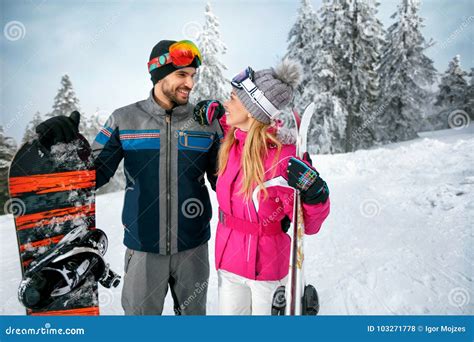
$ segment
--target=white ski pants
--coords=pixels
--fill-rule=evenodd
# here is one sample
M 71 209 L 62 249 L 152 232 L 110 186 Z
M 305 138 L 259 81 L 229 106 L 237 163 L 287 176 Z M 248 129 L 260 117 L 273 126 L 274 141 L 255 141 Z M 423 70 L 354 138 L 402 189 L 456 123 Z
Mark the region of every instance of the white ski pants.
M 252 280 L 221 269 L 218 272 L 218 288 L 219 314 L 224 315 L 271 315 L 271 311 L 274 291 L 281 285 L 285 285 L 287 277 L 277 281 L 264 281 Z

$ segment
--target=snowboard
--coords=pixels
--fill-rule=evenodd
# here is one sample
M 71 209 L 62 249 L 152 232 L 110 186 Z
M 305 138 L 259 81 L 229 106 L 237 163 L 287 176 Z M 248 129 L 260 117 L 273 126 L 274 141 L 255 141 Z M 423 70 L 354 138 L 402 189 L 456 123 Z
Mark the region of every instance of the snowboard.
M 67 234 L 75 228 L 82 227 L 91 230 L 95 229 L 95 173 L 90 145 L 82 135 L 78 135 L 78 139 L 68 144 L 59 143 L 52 146 L 50 150 L 44 148 L 37 139 L 26 143 L 19 149 L 12 161 L 9 172 L 9 183 L 10 199 L 8 203 L 8 209 L 14 217 L 22 278 L 30 267 L 34 266 L 36 260 L 47 253 Z M 93 276 L 89 276 L 82 286 L 56 300 L 46 307 L 39 309 L 26 309 L 26 315 L 99 315 L 98 285 Z

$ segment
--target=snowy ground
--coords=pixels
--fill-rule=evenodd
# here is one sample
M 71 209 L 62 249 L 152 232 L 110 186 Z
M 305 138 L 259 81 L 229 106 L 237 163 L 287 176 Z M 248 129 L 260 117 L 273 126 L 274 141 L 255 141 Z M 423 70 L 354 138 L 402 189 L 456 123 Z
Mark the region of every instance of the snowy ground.
M 330 186 L 332 207 L 330 215 L 319 234 L 306 239 L 306 272 L 308 281 L 317 287 L 321 300 L 321 315 L 347 314 L 398 315 L 419 314 L 474 314 L 473 291 L 473 260 L 474 172 L 472 154 L 474 150 L 474 131 L 471 127 L 460 131 L 452 130 L 426 134 L 415 140 L 366 151 L 328 156 L 313 156 L 314 163 Z M 20 277 L 19 263 L 15 240 L 13 220 L 11 216 L 0 216 L 1 265 L 0 296 L 0 314 L 25 314 L 16 297 L 16 292 Z M 124 248 L 122 244 L 123 232 L 120 220 L 123 192 L 99 196 L 97 200 L 97 226 L 107 232 L 110 242 L 107 258 L 114 269 L 122 271 Z M 100 298 L 102 314 L 121 315 L 120 288 L 110 290 L 101 288 Z M 217 278 L 214 269 L 209 283 L 208 314 L 217 314 Z M 164 314 L 172 314 L 170 297 L 168 298 Z M 210 261 L 213 266 L 213 240 L 210 241 Z M 211 223 L 214 231 L 216 224 L 215 217 Z M 213 195 L 213 205 L 217 205 Z

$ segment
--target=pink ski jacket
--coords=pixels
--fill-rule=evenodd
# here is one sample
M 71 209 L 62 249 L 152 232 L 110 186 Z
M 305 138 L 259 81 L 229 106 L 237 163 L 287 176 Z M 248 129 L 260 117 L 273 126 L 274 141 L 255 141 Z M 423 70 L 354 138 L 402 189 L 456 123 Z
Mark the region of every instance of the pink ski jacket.
M 246 202 L 239 192 L 243 174 L 241 164 L 241 159 L 247 133 L 238 129 L 234 132 L 236 139 L 230 151 L 228 163 L 224 173 L 218 179 L 216 189 L 219 208 L 219 220 L 216 236 L 215 261 L 216 269 L 222 269 L 253 280 L 280 280 L 286 276 L 289 270 L 290 236 L 281 229 L 281 221 L 285 215 L 292 219 L 293 209 L 294 190 L 287 183 L 287 167 L 289 159 L 295 156 L 296 150 L 295 145 L 283 145 L 281 152 L 276 162 L 273 161 L 278 148 L 269 148 L 269 154 L 264 162 L 266 172 L 264 180 L 269 196 L 265 199 L 259 196 L 258 187 L 254 192 L 251 200 Z M 305 234 L 316 234 L 320 229 L 330 210 L 330 203 L 329 199 L 324 203 L 312 205 L 303 204 L 305 227 Z

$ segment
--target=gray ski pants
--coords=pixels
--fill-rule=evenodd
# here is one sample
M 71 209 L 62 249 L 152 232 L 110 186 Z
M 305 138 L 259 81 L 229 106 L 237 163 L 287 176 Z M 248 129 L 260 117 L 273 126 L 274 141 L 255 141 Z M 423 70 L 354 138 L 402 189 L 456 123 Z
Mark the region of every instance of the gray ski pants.
M 209 276 L 208 242 L 198 247 L 171 255 L 162 255 L 127 249 L 125 254 L 124 279 L 122 294 L 122 306 L 126 315 L 161 315 L 165 298 L 169 287 L 174 301 L 174 310 L 176 315 L 206 315 L 206 309 L 207 291 Z

